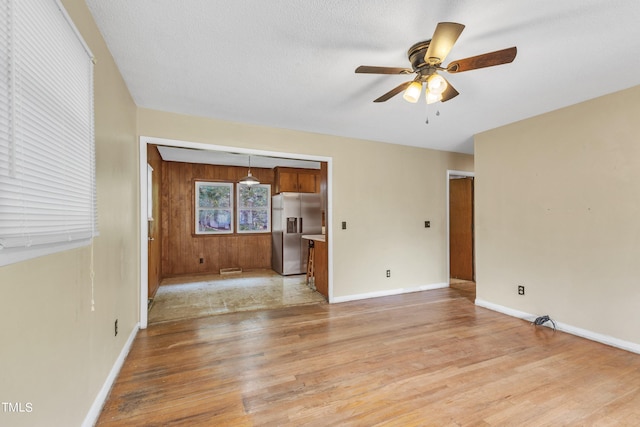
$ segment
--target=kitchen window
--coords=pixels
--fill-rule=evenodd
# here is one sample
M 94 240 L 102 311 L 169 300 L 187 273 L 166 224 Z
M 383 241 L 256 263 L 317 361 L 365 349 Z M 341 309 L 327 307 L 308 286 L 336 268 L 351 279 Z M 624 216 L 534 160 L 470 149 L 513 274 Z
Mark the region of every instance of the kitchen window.
M 234 218 L 233 201 L 233 183 L 195 181 L 195 234 L 228 234 L 233 233 Z
M 237 184 L 237 233 L 269 233 L 271 230 L 271 223 L 270 219 L 271 211 L 271 186 L 267 184 L 257 184 L 253 185 Z

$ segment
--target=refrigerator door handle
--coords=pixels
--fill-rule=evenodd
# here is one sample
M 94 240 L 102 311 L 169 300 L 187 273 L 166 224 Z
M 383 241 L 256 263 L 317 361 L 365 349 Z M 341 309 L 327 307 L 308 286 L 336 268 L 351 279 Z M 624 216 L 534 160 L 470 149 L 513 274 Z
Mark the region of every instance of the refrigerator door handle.
M 301 216 L 299 219 L 299 233 L 303 233 L 303 219 Z

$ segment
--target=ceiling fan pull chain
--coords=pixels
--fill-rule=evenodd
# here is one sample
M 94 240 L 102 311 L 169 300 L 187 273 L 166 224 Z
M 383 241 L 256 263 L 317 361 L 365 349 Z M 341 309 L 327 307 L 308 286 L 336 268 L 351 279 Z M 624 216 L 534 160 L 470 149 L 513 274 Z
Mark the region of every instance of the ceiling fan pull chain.
M 427 116 L 425 122 L 425 124 L 429 124 L 428 111 L 427 109 Z M 436 116 L 440 116 L 440 112 L 438 109 L 435 114 Z

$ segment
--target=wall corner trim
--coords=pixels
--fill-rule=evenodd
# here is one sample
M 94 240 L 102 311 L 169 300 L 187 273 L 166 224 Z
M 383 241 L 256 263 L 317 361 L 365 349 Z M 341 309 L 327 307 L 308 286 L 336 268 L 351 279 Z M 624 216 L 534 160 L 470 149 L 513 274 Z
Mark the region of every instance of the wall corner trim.
M 139 322 L 137 323 L 132 330 L 118 357 L 114 363 L 103 385 L 93 403 L 82 424 L 82 427 L 90 427 L 94 426 L 98 419 L 111 389 L 119 373 L 130 350 L 140 328 Z
M 557 330 L 597 342 L 624 350 L 635 353 L 640 354 L 640 344 L 623 340 L 610 336 L 598 333 L 556 321 Z M 494 311 L 531 322 L 538 316 L 496 304 L 480 299 L 475 299 L 475 305 Z M 546 324 L 543 326 L 552 327 Z

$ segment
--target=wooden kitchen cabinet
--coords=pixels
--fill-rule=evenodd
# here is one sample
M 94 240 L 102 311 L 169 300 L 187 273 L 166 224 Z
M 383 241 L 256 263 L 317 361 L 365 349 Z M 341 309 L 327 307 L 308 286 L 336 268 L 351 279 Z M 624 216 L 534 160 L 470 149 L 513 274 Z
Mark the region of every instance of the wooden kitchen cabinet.
M 328 300 L 329 297 L 328 292 L 328 252 L 327 243 L 324 241 L 315 241 L 314 246 L 315 256 L 314 254 L 315 264 L 314 269 L 315 271 L 314 276 L 314 281 L 317 292 L 321 294 Z
M 284 192 L 320 193 L 320 170 L 308 169 L 303 169 L 280 167 L 274 168 L 275 176 L 275 194 Z

